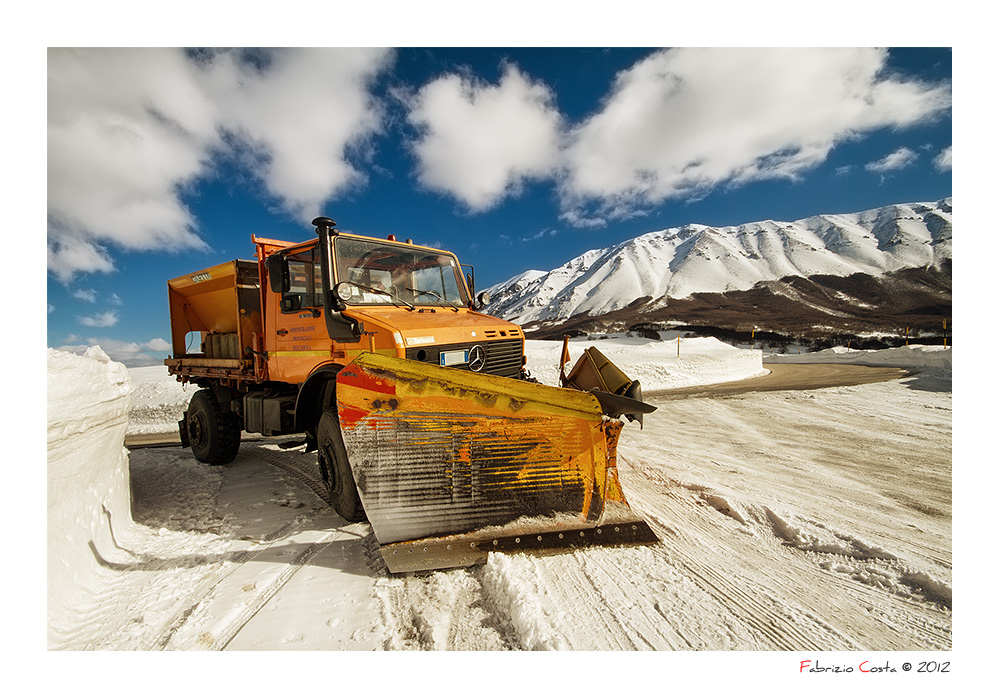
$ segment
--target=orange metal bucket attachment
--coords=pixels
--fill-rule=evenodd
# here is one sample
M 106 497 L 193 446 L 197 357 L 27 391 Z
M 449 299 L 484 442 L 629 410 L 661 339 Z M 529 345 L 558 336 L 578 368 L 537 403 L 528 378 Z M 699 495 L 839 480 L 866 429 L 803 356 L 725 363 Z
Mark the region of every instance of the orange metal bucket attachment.
M 498 537 L 504 535 L 503 528 L 521 533 L 598 527 L 608 502 L 616 502 L 616 522 L 640 521 L 629 510 L 616 475 L 616 449 L 622 422 L 603 417 L 598 399 L 588 393 L 366 353 L 340 371 L 337 383 L 337 401 L 342 433 L 361 500 L 378 541 L 384 546 L 434 537 L 451 537 L 494 527 Z

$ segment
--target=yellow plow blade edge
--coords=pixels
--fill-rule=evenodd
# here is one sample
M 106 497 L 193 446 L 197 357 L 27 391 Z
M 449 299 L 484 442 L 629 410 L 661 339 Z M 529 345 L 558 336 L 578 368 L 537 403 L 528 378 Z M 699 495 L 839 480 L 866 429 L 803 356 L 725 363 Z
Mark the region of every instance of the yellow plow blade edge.
M 598 399 L 588 393 L 366 353 L 344 368 L 337 378 L 337 401 L 342 434 L 361 501 L 391 571 L 418 570 L 469 564 L 484 559 L 487 551 L 656 541 L 651 531 L 629 508 L 616 475 L 616 453 L 622 422 L 604 417 Z

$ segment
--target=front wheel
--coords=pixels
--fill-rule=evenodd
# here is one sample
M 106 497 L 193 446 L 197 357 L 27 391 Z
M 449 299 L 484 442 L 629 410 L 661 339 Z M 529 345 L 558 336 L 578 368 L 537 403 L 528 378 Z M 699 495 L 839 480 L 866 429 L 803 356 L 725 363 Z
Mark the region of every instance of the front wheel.
M 239 450 L 241 433 L 239 416 L 232 412 L 221 408 L 212 390 L 203 388 L 193 395 L 185 416 L 188 440 L 195 457 L 201 462 L 216 465 L 226 464 L 234 460 Z
M 327 488 L 330 501 L 337 513 L 349 522 L 363 521 L 366 517 L 349 463 L 340 429 L 338 417 L 335 410 L 326 410 L 321 417 L 317 429 L 317 447 L 319 468 L 323 481 Z

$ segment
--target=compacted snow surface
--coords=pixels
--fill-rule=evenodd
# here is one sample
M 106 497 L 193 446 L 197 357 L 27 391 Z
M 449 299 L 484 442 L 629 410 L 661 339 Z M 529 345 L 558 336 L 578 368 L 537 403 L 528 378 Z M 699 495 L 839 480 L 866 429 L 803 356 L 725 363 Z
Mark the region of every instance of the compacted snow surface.
M 623 430 L 618 471 L 627 499 L 659 535 L 660 543 L 645 547 L 587 549 L 547 556 L 492 554 L 482 566 L 414 575 L 388 575 L 367 523 L 347 524 L 323 500 L 314 454 L 282 446 L 282 439 L 245 439 L 236 461 L 224 467 L 203 465 L 180 446 L 124 449 L 123 438 L 173 433 L 191 393 L 157 367 L 127 370 L 94 347 L 83 356 L 48 350 L 48 645 L 49 649 L 402 650 L 795 650 L 793 665 L 822 651 L 935 651 L 952 649 L 951 350 L 906 347 L 906 365 L 918 373 L 882 383 L 802 391 L 753 392 L 727 396 L 650 397 L 659 410 Z M 846 351 L 765 359 L 759 350 L 734 348 L 710 339 L 652 340 L 618 337 L 570 343 L 573 360 L 593 344 L 647 390 L 710 384 L 766 375 L 769 361 L 845 361 Z M 561 343 L 528 342 L 529 370 L 544 383 L 555 384 Z M 903 365 L 891 352 L 864 354 L 867 364 Z

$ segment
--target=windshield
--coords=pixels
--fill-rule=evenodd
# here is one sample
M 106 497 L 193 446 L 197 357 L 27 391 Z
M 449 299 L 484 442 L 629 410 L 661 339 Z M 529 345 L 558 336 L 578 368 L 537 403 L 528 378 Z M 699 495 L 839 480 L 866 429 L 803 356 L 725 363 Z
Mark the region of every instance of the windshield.
M 334 240 L 338 282 L 350 282 L 355 285 L 355 294 L 347 303 L 358 305 L 437 305 L 463 307 L 469 304 L 458 263 L 453 255 L 372 240 L 338 237 Z

